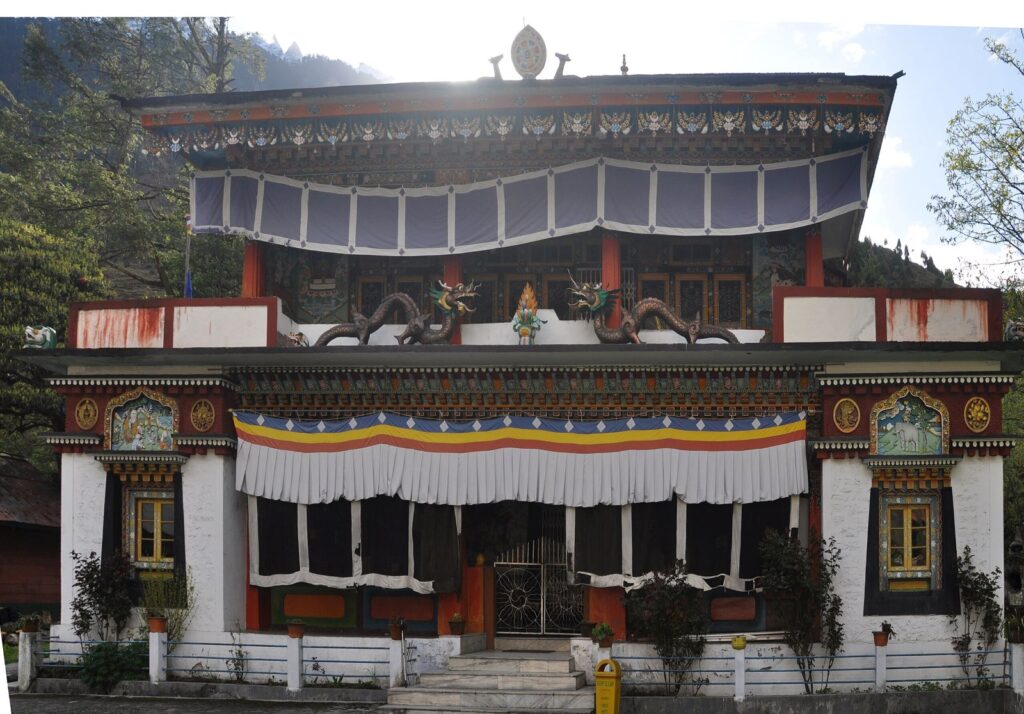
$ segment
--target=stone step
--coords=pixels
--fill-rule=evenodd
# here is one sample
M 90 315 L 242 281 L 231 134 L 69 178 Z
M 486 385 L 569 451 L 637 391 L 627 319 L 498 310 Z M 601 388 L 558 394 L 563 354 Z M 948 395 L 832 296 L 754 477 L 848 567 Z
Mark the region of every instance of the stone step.
M 575 670 L 573 658 L 567 653 L 536 652 L 518 653 L 488 651 L 450 657 L 448 667 L 452 671 L 463 671 L 509 673 L 569 673 Z
M 522 690 L 565 690 L 572 691 L 582 688 L 586 683 L 586 676 L 584 672 L 554 673 L 510 673 L 483 671 L 460 670 L 447 672 L 425 673 L 419 675 L 419 683 L 423 686 L 433 688 Z
M 455 714 L 531 714 L 537 710 L 531 709 L 510 709 L 502 707 L 461 707 L 453 708 L 445 706 L 433 706 L 423 705 L 412 707 L 393 705 L 383 705 L 374 710 L 380 712 L 390 712 L 394 714 L 434 714 L 438 712 L 443 712 Z M 548 709 L 544 710 L 545 714 L 593 714 L 594 710 L 593 706 L 579 708 L 568 708 Z
M 573 691 L 500 690 L 443 689 L 418 686 L 388 689 L 388 704 L 407 708 L 426 707 L 444 707 L 446 711 L 453 711 L 460 707 L 469 708 L 496 708 L 506 711 L 544 711 L 554 709 L 583 709 L 592 708 L 594 703 L 594 687 L 589 687 Z
M 458 707 L 421 705 L 412 707 L 396 705 L 383 705 L 374 710 L 380 712 L 390 712 L 394 714 L 434 714 L 438 712 L 449 712 L 455 714 L 530 714 L 538 710 L 532 709 L 510 709 L 503 707 Z M 593 705 L 588 707 L 548 709 L 542 710 L 547 714 L 593 714 L 594 710 Z
M 569 637 L 529 637 L 501 636 L 494 639 L 494 649 L 499 651 L 532 652 L 540 651 L 545 652 L 570 652 L 570 642 Z

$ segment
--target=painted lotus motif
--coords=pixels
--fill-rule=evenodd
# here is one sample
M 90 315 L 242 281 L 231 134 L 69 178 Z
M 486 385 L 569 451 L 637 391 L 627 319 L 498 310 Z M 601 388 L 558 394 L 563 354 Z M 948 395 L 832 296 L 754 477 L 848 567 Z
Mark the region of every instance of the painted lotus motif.
M 939 455 L 943 453 L 942 414 L 937 409 L 927 406 L 921 398 L 908 394 L 897 399 L 892 406 L 878 412 L 876 419 L 877 435 L 877 455 Z
M 145 396 L 139 396 L 116 408 L 112 416 L 110 441 L 112 451 L 168 451 L 173 449 L 174 418 L 171 408 Z

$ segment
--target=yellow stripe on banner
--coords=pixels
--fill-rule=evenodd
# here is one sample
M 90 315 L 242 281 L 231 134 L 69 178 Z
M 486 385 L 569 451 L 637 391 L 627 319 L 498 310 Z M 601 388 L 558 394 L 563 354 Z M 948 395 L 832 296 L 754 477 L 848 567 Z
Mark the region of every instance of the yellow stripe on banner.
M 329 433 L 305 433 L 243 423 L 235 416 L 235 425 L 238 432 L 256 437 L 300 444 L 340 444 L 383 436 L 435 444 L 479 444 L 506 439 L 540 441 L 556 444 L 589 446 L 587 445 L 638 443 L 670 439 L 681 442 L 726 443 L 738 443 L 760 440 L 805 431 L 805 422 L 801 421 L 756 430 L 736 432 L 682 431 L 677 429 L 665 428 L 598 434 L 575 434 L 507 427 L 489 432 L 447 433 L 426 432 L 381 424 L 352 431 Z

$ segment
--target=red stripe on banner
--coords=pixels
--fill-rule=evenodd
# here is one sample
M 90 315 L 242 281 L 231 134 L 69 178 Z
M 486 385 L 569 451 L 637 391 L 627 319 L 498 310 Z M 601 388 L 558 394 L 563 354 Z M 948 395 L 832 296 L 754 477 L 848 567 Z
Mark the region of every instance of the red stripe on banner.
M 601 444 L 587 445 L 554 443 L 546 441 L 512 438 L 498 439 L 493 441 L 456 444 L 439 444 L 384 435 L 355 440 L 339 444 L 305 444 L 275 439 L 239 432 L 239 438 L 250 443 L 293 452 L 319 453 L 340 452 L 380 445 L 386 445 L 425 452 L 446 453 L 466 453 L 490 451 L 506 448 L 533 449 L 554 452 L 582 454 L 590 454 L 661 449 L 673 449 L 683 451 L 742 451 L 765 448 L 805 440 L 805 431 L 802 430 L 751 441 L 723 442 L 689 442 L 683 445 L 676 439 L 631 442 L 626 444 Z

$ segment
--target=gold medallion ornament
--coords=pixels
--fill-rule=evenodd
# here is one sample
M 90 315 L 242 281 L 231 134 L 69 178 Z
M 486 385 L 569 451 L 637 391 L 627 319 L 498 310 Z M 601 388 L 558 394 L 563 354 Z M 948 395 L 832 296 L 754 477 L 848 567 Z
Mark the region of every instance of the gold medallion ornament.
M 967 426 L 972 432 L 983 432 L 988 426 L 991 419 L 991 410 L 990 406 L 986 400 L 980 397 L 972 397 L 966 403 L 964 409 L 964 419 Z
M 190 414 L 191 423 L 194 429 L 199 432 L 206 432 L 213 426 L 215 415 L 215 411 L 211 401 L 204 399 L 200 399 L 194 404 Z
M 859 407 L 855 401 L 849 398 L 842 398 L 836 404 L 833 410 L 833 420 L 838 430 L 843 433 L 849 433 L 854 431 L 859 425 L 861 416 Z
M 95 401 L 90 398 L 84 398 L 77 403 L 75 410 L 75 420 L 78 427 L 83 430 L 88 430 L 94 427 L 98 419 L 98 407 Z

